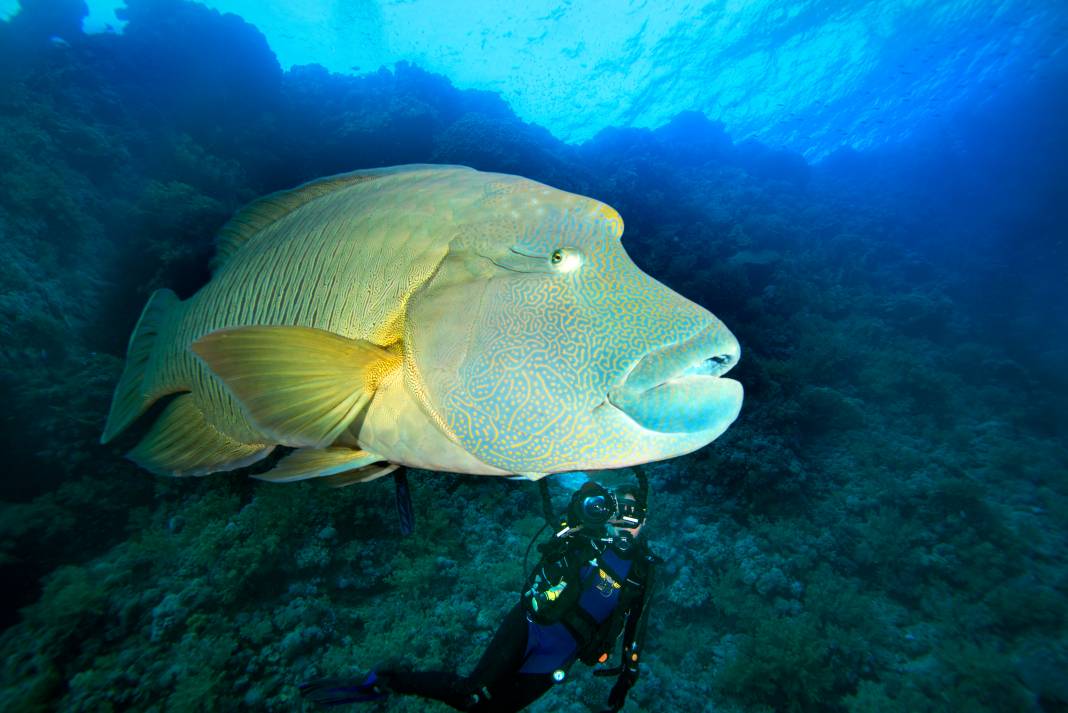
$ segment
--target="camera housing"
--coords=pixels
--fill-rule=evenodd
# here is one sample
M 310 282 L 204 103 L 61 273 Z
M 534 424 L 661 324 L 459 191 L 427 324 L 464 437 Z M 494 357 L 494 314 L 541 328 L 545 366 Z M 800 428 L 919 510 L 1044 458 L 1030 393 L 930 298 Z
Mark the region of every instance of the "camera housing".
M 597 528 L 609 524 L 627 527 L 637 527 L 644 519 L 644 508 L 641 503 L 620 497 L 600 484 L 591 481 L 586 483 L 573 495 L 568 514 L 568 522 L 588 528 Z

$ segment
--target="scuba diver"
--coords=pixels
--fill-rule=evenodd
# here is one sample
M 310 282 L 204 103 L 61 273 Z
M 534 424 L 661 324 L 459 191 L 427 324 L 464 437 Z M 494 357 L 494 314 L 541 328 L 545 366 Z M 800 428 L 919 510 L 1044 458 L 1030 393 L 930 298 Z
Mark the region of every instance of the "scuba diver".
M 613 492 L 590 480 L 572 495 L 565 520 L 550 541 L 538 546 L 543 556 L 528 577 L 519 602 L 509 611 L 473 671 L 467 676 L 441 671 L 412 671 L 401 665 L 382 664 L 362 680 L 320 679 L 300 685 L 304 699 L 327 706 L 383 699 L 391 694 L 413 695 L 440 701 L 458 710 L 500 713 L 519 711 L 565 679 L 575 660 L 597 667 L 595 676 L 617 676 L 603 712 L 619 712 L 638 676 L 655 565 L 662 561 L 650 552 L 641 533 L 646 514 L 647 488 L 645 477 L 640 478 L 641 487 L 624 486 Z M 610 668 L 606 665 L 619 638 L 622 642 L 620 665 Z M 546 486 L 542 488 L 543 502 L 550 508 Z

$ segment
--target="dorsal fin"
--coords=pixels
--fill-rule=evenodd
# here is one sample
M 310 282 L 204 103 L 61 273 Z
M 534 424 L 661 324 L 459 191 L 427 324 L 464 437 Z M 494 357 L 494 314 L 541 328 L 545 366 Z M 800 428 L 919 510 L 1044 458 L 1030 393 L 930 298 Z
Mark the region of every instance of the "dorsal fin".
M 317 179 L 303 184 L 295 188 L 271 193 L 252 202 L 240 209 L 219 231 L 216 241 L 216 253 L 211 264 L 212 272 L 217 271 L 246 242 L 269 225 L 318 197 L 355 184 L 398 174 L 422 174 L 444 170 L 462 168 L 469 170 L 465 167 L 427 164 L 414 164 L 356 171 Z

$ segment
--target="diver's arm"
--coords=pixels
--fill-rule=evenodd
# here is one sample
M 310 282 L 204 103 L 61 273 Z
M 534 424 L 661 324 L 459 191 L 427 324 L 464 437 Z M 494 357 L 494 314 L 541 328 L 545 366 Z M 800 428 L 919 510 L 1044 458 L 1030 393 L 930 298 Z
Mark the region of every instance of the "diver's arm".
M 540 618 L 551 618 L 556 610 L 564 609 L 560 604 L 562 599 L 570 600 L 577 595 L 577 589 L 569 586 L 578 579 L 583 559 L 583 542 L 565 540 L 558 543 L 553 543 L 532 573 L 523 598 L 524 605 L 529 613 Z
M 566 589 L 568 585 L 567 570 L 568 563 L 566 557 L 554 562 L 541 564 L 535 571 L 529 588 L 524 597 L 524 603 L 530 612 L 536 614 L 542 614 L 556 602 Z
M 606 713 L 614 713 L 622 709 L 629 691 L 640 675 L 639 667 L 645 636 L 648 608 L 654 584 L 654 563 L 650 561 L 644 583 L 642 595 L 627 617 L 623 633 L 622 659 L 617 680 L 609 695 L 609 707 L 605 709 Z
M 642 596 L 627 618 L 623 634 L 623 668 L 631 671 L 636 679 L 638 675 L 638 665 L 641 650 L 644 645 L 648 607 L 654 585 L 654 565 L 650 563 L 643 588 Z

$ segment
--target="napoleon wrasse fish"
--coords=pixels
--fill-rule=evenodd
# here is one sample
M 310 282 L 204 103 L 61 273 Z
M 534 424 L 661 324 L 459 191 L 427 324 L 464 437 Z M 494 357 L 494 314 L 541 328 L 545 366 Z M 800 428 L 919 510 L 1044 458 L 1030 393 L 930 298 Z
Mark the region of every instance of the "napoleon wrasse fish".
M 166 395 L 171 398 L 128 457 L 153 473 L 185 476 L 232 470 L 256 463 L 280 445 L 295 448 L 260 478 L 274 482 L 329 477 L 336 485 L 371 480 L 400 465 L 469 474 L 542 476 L 548 473 L 622 467 L 685 454 L 714 440 L 735 420 L 742 402 L 742 385 L 722 376 L 740 356 L 737 340 L 715 316 L 640 271 L 621 246 L 622 222 L 615 210 L 600 202 L 518 177 L 452 166 L 416 165 L 361 171 L 322 179 L 259 199 L 235 215 L 221 230 L 211 281 L 184 303 L 166 288 L 153 293 L 130 339 L 125 369 L 116 389 L 102 442 L 110 441 Z

